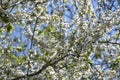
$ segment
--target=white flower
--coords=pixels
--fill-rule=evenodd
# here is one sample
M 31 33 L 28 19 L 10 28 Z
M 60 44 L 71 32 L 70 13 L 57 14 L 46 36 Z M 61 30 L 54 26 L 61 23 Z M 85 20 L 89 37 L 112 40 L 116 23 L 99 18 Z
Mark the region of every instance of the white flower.
M 17 70 L 16 72 L 16 76 L 24 76 L 26 74 L 21 70 Z

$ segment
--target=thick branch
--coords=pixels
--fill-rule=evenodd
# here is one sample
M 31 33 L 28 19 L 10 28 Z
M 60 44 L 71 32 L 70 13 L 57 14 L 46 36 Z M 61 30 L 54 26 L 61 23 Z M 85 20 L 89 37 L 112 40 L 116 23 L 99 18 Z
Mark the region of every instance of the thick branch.
M 12 79 L 12 80 L 16 80 L 28 77 L 31 77 L 36 75 L 39 74 L 48 67 L 52 65 L 56 64 L 60 61 L 65 60 L 63 59 L 70 55 L 67 54 L 66 55 L 52 62 L 51 61 L 47 63 L 44 65 L 43 66 L 40 70 L 34 73 L 22 76 Z
M 107 41 L 101 42 L 103 41 L 99 41 L 99 43 L 104 43 L 113 44 L 120 45 L 120 43 Z

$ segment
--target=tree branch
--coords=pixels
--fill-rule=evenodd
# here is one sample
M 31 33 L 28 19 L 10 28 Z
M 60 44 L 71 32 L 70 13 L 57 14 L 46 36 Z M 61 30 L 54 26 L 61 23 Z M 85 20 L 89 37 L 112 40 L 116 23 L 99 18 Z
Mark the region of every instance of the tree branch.
M 65 59 L 68 55 L 69 57 L 69 54 L 67 54 L 62 57 L 52 62 L 51 61 L 51 60 L 47 63 L 43 65 L 43 67 L 36 72 L 31 74 L 27 74 L 23 76 L 17 77 L 11 80 L 16 80 L 28 77 L 31 77 L 36 75 L 39 74 L 48 67 L 52 65 L 56 64 L 60 61 L 64 60 L 64 57 Z
M 99 43 L 104 43 L 113 44 L 120 45 L 120 43 L 107 41 L 99 41 Z

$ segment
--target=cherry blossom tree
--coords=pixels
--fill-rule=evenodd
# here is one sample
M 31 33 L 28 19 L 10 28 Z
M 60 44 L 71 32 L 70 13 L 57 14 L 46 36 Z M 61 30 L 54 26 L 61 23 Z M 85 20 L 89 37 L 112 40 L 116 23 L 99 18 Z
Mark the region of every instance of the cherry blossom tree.
M 103 80 L 107 80 L 120 79 L 120 0 L 0 0 L 0 80 L 40 80 Z

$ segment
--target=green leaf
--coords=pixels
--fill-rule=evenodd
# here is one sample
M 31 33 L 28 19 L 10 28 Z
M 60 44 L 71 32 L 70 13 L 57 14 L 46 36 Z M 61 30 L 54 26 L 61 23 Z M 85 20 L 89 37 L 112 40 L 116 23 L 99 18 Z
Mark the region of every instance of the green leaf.
M 0 29 L 0 33 L 3 33 L 4 31 L 4 29 Z
M 102 57 L 102 54 L 98 53 L 96 53 L 95 56 L 96 60 L 97 59 Z
M 56 30 L 56 28 L 52 25 L 51 25 L 48 27 L 51 32 L 57 31 Z
M 93 62 L 89 56 L 89 54 L 84 54 L 83 56 L 84 58 L 85 56 L 86 62 L 90 63 L 94 63 Z
M 17 47 L 16 50 L 20 52 L 26 49 L 24 48 L 26 47 L 21 48 L 23 47 Z
M 82 43 L 84 40 L 85 39 L 81 38 L 78 40 L 78 44 Z
M 114 61 L 115 62 L 111 63 L 110 68 L 114 69 L 118 66 L 118 62 Z
M 3 22 L 8 23 L 9 21 L 9 17 L 5 16 L 6 15 L 2 16 L 0 14 L 0 18 L 1 18 Z
M 120 58 L 118 58 L 114 61 L 119 62 L 120 62 Z
M 73 33 L 74 36 L 77 32 L 77 30 L 74 30 Z
M 43 34 L 41 35 L 49 36 L 50 33 L 51 35 L 51 33 L 56 31 L 57 29 L 52 25 L 49 26 L 38 32 L 38 35 Z
M 111 63 L 110 67 L 113 69 L 114 69 L 119 66 L 120 60 L 120 58 L 117 58 L 116 60 Z
M 19 60 L 17 56 L 12 53 L 8 56 L 10 57 L 8 58 L 11 63 L 13 64 L 16 63 L 14 62 L 19 63 Z
M 14 31 L 14 27 L 12 23 L 10 23 L 5 27 L 7 28 L 7 32 Z

